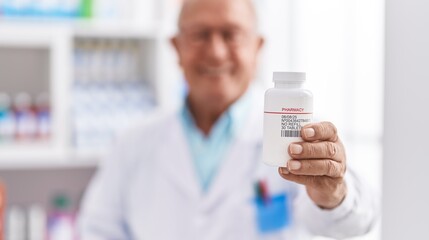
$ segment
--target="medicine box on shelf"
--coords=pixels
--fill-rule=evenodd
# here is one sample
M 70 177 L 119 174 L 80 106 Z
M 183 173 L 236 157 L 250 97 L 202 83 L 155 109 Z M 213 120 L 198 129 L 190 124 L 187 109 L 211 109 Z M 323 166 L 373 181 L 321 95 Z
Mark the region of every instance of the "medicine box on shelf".
M 137 124 L 145 119 L 158 105 L 156 90 L 156 61 L 155 56 L 156 38 L 140 38 L 96 37 L 78 37 L 74 38 L 73 59 L 73 77 L 71 101 L 72 105 L 71 114 L 73 147 L 79 152 L 97 151 L 102 152 L 120 132 L 124 131 L 130 126 Z

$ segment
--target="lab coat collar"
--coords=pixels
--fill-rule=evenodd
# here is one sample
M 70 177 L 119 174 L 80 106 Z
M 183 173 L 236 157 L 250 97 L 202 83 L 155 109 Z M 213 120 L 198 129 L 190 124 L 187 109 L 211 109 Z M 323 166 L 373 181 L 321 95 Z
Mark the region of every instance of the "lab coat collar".
M 224 199 L 229 199 L 224 196 L 235 194 L 231 191 L 237 190 L 237 184 L 243 186 L 239 183 L 243 181 L 248 181 L 249 178 L 252 178 L 256 168 L 258 168 L 261 154 L 262 124 L 263 108 L 259 108 L 258 104 L 253 104 L 248 113 L 243 120 L 243 125 L 239 130 L 232 142 L 232 146 L 226 154 L 224 161 L 218 170 L 217 176 L 213 180 L 212 186 L 208 190 L 205 197 L 204 206 L 207 209 L 213 209 Z
M 262 123 L 263 109 L 261 104 L 253 104 L 243 124 L 243 126 L 234 138 L 231 147 L 227 152 L 224 161 L 218 170 L 217 176 L 213 180 L 212 185 L 205 193 L 202 189 L 195 171 L 190 152 L 185 140 L 185 133 L 178 114 L 176 114 L 171 126 L 174 130 L 175 134 L 169 140 L 168 146 L 174 146 L 175 153 L 167 153 L 171 156 L 170 161 L 165 161 L 166 177 L 170 178 L 171 182 L 192 199 L 196 199 L 207 212 L 219 205 L 222 200 L 226 199 L 224 195 L 230 195 L 236 185 L 247 178 L 252 177 L 251 174 L 258 165 L 260 155 L 259 148 L 262 135 Z M 251 102 L 257 102 L 262 99 L 255 97 Z M 254 149 L 254 151 L 249 151 L 249 149 Z M 249 162 L 248 159 L 254 159 Z
M 201 194 L 200 189 L 200 185 L 197 174 L 194 168 L 190 151 L 185 137 L 185 133 L 179 118 L 178 118 L 176 113 L 173 118 L 172 124 L 170 126 L 175 134 L 170 134 L 173 136 L 166 143 L 167 146 L 172 146 L 175 152 L 163 152 L 170 156 L 162 159 L 169 159 L 169 161 L 163 161 L 164 167 L 166 170 L 166 177 L 170 179 L 173 185 L 176 185 L 179 189 L 192 198 L 199 198 Z

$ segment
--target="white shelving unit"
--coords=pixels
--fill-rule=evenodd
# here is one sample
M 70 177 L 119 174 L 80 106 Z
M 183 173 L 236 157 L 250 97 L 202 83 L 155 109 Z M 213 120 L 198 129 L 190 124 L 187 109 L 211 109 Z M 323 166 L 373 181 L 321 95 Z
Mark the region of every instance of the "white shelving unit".
M 49 89 L 45 89 L 50 93 L 51 111 L 53 116 L 51 128 L 52 132 L 50 139 L 45 142 L 36 142 L 4 143 L 0 145 L 0 165 L 7 165 L 20 164 L 23 162 L 39 162 L 41 158 L 46 162 L 54 161 L 65 156 L 67 149 L 67 141 L 69 134 L 65 126 L 68 126 L 68 115 L 67 110 L 64 106 L 68 105 L 69 98 L 68 89 L 71 79 L 70 59 L 71 31 L 65 28 L 52 26 L 48 27 L 40 25 L 28 24 L 2 23 L 0 29 L 0 49 L 10 49 L 28 51 L 42 51 L 46 52 L 46 58 L 39 61 L 45 61 L 49 67 L 46 70 L 49 79 L 41 79 L 41 81 L 48 81 Z M 13 70 L 28 71 L 18 66 Z M 8 92 L 7 88 L 2 90 Z M 3 83 L 7 83 L 7 78 Z M 25 89 L 25 85 L 20 87 Z
M 72 95 L 73 83 L 75 81 L 73 57 L 77 42 L 84 40 L 130 40 L 138 43 L 138 53 L 141 58 L 139 69 L 143 82 L 149 86 L 155 101 L 155 106 L 151 113 L 172 107 L 176 99 L 170 95 L 178 90 L 180 75 L 175 55 L 168 43 L 168 36 L 163 29 L 162 24 L 155 21 L 152 26 L 142 25 L 128 21 L 69 20 L 65 21 L 25 20 L 0 20 L 0 60 L 2 49 L 40 50 L 46 52 L 47 59 L 42 60 L 48 62 L 49 77 L 48 81 L 50 97 L 52 121 L 52 134 L 48 142 L 0 143 L 0 169 L 56 167 L 96 166 L 104 151 L 94 150 L 81 151 L 75 148 L 73 143 L 71 106 L 73 99 Z M 7 91 L 9 89 L 1 89 L 0 91 Z M 0 80 L 2 78 L 0 70 Z M 7 79 L 2 81 L 12 81 Z

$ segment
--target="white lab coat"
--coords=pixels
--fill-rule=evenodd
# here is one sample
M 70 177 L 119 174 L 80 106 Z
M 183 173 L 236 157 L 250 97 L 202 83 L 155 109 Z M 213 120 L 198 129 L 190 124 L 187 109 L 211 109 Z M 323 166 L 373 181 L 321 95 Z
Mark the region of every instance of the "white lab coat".
M 178 113 L 172 113 L 134 131 L 115 146 L 92 182 L 85 196 L 79 219 L 79 230 L 83 240 L 113 239 L 118 240 L 136 239 L 141 240 L 171 240 L 175 239 L 198 240 L 304 239 L 310 239 L 314 234 L 337 238 L 341 238 L 358 235 L 369 231 L 375 220 L 376 212 L 373 199 L 368 190 L 349 170 L 346 177 L 349 192 L 342 204 L 334 210 L 321 210 L 308 197 L 304 187 L 280 178 L 276 168 L 266 166 L 261 163 L 262 129 L 262 109 L 255 106 L 243 125 L 242 131 L 233 142 L 208 191 L 203 193 L 194 168 L 187 142 Z M 290 199 L 292 224 L 281 231 L 266 235 L 258 234 L 256 219 L 254 184 L 259 179 L 267 179 L 270 193 L 286 193 Z

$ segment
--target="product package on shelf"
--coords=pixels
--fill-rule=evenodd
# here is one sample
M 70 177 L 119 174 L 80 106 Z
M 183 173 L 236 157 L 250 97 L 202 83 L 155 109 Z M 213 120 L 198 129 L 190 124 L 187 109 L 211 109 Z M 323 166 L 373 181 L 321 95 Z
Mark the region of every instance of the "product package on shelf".
M 83 18 L 91 16 L 92 0 L 60 0 L 56 1 L 36 0 L 29 0 L 25 1 L 21 0 L 4 0 L 0 2 L 0 14 L 7 17 L 9 16 L 16 17 L 45 17 L 68 18 Z
M 27 206 L 13 205 L 8 208 L 5 218 L 4 239 L 19 240 L 40 240 L 44 239 L 49 240 L 74 240 L 78 239 L 76 229 L 76 211 L 71 208 L 71 199 L 66 195 L 63 194 L 53 195 L 51 206 L 47 208 L 38 203 L 33 203 Z
M 155 105 L 154 95 L 151 87 L 140 74 L 139 69 L 141 62 L 138 43 L 132 40 L 104 39 L 85 39 L 77 42 L 74 55 L 74 82 L 72 96 L 72 105 L 73 139 L 76 149 L 101 149 L 109 144 L 118 133 L 137 122 L 142 120 Z
M 29 93 L 21 92 L 12 97 L 10 94 L 4 93 L 0 93 L 0 144 L 5 143 L 30 142 L 44 142 L 49 140 L 51 135 L 51 117 L 49 95 L 46 93 L 37 94 L 34 98 Z

